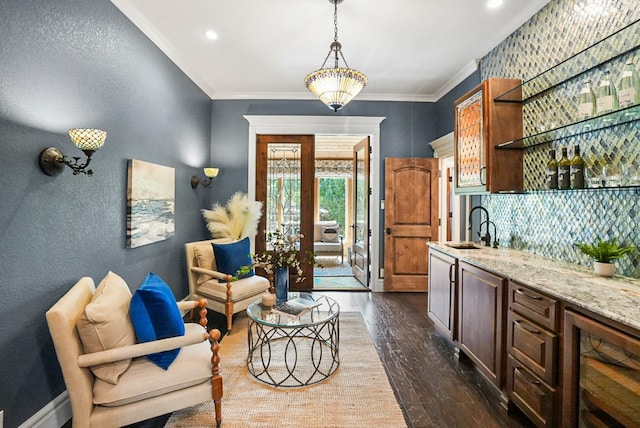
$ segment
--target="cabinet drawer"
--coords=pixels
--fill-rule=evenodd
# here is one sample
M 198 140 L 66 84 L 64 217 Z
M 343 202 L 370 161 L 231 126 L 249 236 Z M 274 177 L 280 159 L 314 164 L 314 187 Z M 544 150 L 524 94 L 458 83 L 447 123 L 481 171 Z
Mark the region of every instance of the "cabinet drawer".
M 557 367 L 557 350 L 558 344 L 557 335 L 544 329 L 520 315 L 510 310 L 507 317 L 507 349 L 509 354 L 513 356 L 523 364 L 530 370 L 550 385 L 555 385 L 556 381 Z
M 507 390 L 510 400 L 516 405 L 539 427 L 550 427 L 555 426 L 557 393 L 555 389 L 547 385 L 511 356 L 509 356 L 507 363 Z
M 512 281 L 509 282 L 509 305 L 512 310 L 525 316 L 532 321 L 552 331 L 557 332 L 559 328 L 559 306 L 558 301 L 543 295 L 530 288 Z

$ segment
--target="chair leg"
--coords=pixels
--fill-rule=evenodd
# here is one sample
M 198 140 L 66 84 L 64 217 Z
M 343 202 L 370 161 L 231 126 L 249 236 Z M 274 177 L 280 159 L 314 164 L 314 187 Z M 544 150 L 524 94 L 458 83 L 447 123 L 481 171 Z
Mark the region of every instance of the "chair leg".
M 219 350 L 220 346 L 218 341 L 221 336 L 220 330 L 214 329 L 209 334 L 211 343 L 212 357 L 211 361 L 212 363 L 212 398 L 214 402 L 216 422 L 216 427 L 220 428 L 222 419 L 221 408 L 221 400 L 223 396 L 223 382 L 222 377 L 220 374 L 219 361 L 220 363 Z

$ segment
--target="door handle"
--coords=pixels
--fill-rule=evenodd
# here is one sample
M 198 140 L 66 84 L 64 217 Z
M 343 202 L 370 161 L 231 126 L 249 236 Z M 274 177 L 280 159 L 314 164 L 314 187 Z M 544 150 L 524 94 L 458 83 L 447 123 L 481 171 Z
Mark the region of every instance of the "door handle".
M 393 232 L 392 231 L 391 228 L 386 228 L 386 234 L 389 235 Z

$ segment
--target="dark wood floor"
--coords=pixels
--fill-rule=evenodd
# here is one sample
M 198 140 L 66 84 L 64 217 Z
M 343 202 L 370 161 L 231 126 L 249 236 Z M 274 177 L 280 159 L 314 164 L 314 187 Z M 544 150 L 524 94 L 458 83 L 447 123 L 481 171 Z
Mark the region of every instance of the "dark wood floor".
M 457 427 L 533 427 L 519 412 L 511 415 L 501 406 L 498 393 L 472 366 L 457 359 L 452 349 L 435 331 L 426 313 L 426 294 L 419 293 L 322 292 L 339 301 L 343 312 L 356 311 L 361 312 L 377 350 L 385 367 L 397 398 L 403 410 L 407 424 L 410 428 Z M 139 428 L 163 427 L 169 415 L 131 426 Z M 225 318 L 214 313 L 210 318 L 210 326 L 218 328 L 224 333 Z

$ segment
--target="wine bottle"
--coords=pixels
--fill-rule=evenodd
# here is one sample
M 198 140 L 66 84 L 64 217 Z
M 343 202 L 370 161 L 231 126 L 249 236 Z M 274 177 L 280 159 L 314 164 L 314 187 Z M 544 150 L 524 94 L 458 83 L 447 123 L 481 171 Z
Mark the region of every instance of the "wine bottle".
M 587 119 L 595 116 L 596 112 L 596 98 L 592 88 L 590 80 L 585 80 L 578 97 L 578 119 L 581 120 Z
M 570 170 L 571 162 L 568 157 L 567 152 L 567 148 L 563 146 L 562 151 L 562 155 L 559 161 L 558 166 L 558 189 L 565 190 L 570 188 Z
M 629 60 L 624 67 L 621 74 L 618 86 L 618 92 L 619 108 L 625 108 L 636 104 L 640 104 L 640 80 L 633 61 Z
M 616 89 L 611 79 L 609 70 L 605 70 L 602 80 L 599 83 L 596 94 L 596 110 L 598 115 L 608 113 L 618 109 L 618 101 Z
M 558 189 L 558 168 L 559 164 L 556 158 L 556 150 L 550 150 L 550 159 L 547 164 L 547 174 L 546 178 L 547 188 L 553 190 Z
M 580 189 L 584 188 L 584 175 L 585 163 L 584 159 L 580 155 L 580 149 L 577 144 L 574 148 L 574 155 L 570 162 L 570 185 L 572 189 Z

